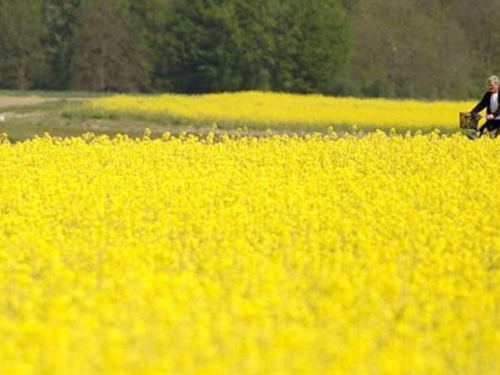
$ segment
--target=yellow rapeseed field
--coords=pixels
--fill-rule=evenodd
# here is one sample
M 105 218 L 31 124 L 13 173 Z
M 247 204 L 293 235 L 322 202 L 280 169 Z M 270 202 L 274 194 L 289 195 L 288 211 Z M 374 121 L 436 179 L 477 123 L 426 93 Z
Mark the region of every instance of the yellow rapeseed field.
M 390 128 L 409 130 L 458 130 L 458 113 L 472 109 L 474 102 L 458 101 L 427 102 L 412 100 L 364 99 L 262 92 L 249 92 L 197 95 L 179 95 L 169 94 L 157 96 L 131 96 L 123 95 L 101 98 L 90 103 L 91 109 L 109 114 L 160 115 L 192 124 L 208 124 L 212 123 L 269 128 L 286 126 L 299 129 L 309 127 L 326 129 L 331 126 L 357 126 L 361 129 Z
M 94 136 L 61 139 L 48 136 L 14 144 L 4 140 L 0 145 L 0 374 L 479 374 L 500 373 L 500 237 L 497 230 L 500 219 L 500 142 L 487 138 L 472 142 L 460 135 L 444 136 L 437 134 L 405 136 L 376 132 L 363 137 L 329 135 L 252 137 L 211 134 L 205 137 L 164 135 L 162 139 Z

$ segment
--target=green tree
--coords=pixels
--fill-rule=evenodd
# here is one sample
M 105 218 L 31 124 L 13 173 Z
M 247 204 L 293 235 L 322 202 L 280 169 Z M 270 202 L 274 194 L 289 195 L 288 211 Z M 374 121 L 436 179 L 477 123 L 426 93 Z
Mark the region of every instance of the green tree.
M 165 58 L 164 46 L 166 45 L 167 37 L 165 31 L 167 20 L 172 10 L 172 5 L 174 0 L 129 0 L 129 7 L 132 24 L 136 32 L 137 39 L 141 45 L 141 47 L 146 53 L 145 58 L 147 58 L 150 69 L 151 83 L 149 90 L 166 90 L 170 89 L 169 81 L 163 73 L 165 62 Z
M 325 87 L 325 83 L 338 72 L 346 58 L 349 44 L 348 19 L 338 0 L 180 0 L 175 3 L 167 31 L 169 40 L 167 48 L 168 74 L 176 90 L 191 92 L 226 91 L 246 89 L 268 89 L 301 92 L 322 91 Z
M 273 89 L 298 92 L 319 92 L 327 90 L 327 85 L 341 69 L 349 52 L 350 42 L 349 24 L 345 12 L 337 0 L 306 0 L 278 1 L 276 3 L 275 13 L 273 17 L 276 21 L 271 33 L 274 35 L 276 48 L 273 58 Z
M 27 0 L 19 2 L 7 0 L 0 0 L 0 86 L 4 88 L 15 89 L 28 89 L 36 87 L 46 72 L 46 67 L 42 42 L 44 35 L 44 30 L 42 21 L 41 10 L 42 4 L 41 0 Z
M 255 89 L 268 90 L 272 88 L 271 74 L 274 63 L 276 46 L 275 39 L 270 31 L 275 27 L 276 21 L 273 17 L 273 13 L 272 2 L 265 0 L 241 0 L 236 8 L 236 16 L 238 20 L 238 28 L 241 30 L 240 35 L 240 47 L 237 56 L 237 65 L 236 70 L 241 78 L 241 84 L 239 89 Z
M 69 84 L 69 70 L 70 56 L 69 45 L 72 35 L 72 29 L 76 16 L 76 12 L 82 1 L 83 0 L 44 0 L 43 5 L 43 16 L 44 26 L 46 31 L 44 41 L 43 41 L 45 53 L 49 68 L 44 80 L 43 84 L 45 88 L 56 89 L 66 89 Z
M 171 19 L 167 29 L 168 36 L 167 55 L 167 73 L 175 89 L 187 92 L 201 92 L 235 90 L 239 88 L 241 83 L 241 78 L 237 73 L 237 59 L 241 44 L 241 36 L 236 15 L 235 1 L 227 0 L 184 0 L 175 3 Z

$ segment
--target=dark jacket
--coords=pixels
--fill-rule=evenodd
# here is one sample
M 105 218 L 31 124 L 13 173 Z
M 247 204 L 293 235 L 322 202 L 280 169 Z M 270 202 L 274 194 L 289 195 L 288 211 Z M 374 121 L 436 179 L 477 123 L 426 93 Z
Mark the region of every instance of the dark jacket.
M 487 110 L 487 114 L 493 114 L 495 118 L 500 115 L 500 91 L 499 94 L 499 106 L 496 112 L 492 113 L 490 106 L 490 101 L 492 93 L 488 91 L 483 97 L 479 103 L 471 110 L 471 113 L 478 113 L 482 111 L 482 110 L 486 108 Z

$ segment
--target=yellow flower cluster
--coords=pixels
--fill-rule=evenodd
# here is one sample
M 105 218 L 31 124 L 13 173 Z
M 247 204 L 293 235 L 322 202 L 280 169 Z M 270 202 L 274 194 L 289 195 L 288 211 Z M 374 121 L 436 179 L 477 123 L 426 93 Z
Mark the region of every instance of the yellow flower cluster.
M 500 259 L 499 142 L 486 138 L 473 143 L 460 136 L 421 135 L 405 136 L 376 132 L 363 137 L 329 135 L 252 137 L 211 134 L 205 137 L 164 135 L 162 139 L 93 136 L 59 139 L 48 136 L 14 144 L 4 141 L 0 145 L 0 373 L 5 374 L 375 374 L 492 374 L 500 372 Z
M 475 103 L 471 102 L 426 102 L 411 100 L 365 99 L 330 97 L 318 95 L 302 95 L 251 91 L 249 92 L 197 95 L 125 96 L 124 95 L 101 98 L 93 101 L 90 105 L 94 111 L 103 111 L 109 114 L 118 114 L 123 113 L 149 115 L 160 115 L 194 124 L 208 124 L 212 123 L 271 128 L 278 126 L 325 128 L 332 126 L 350 126 L 357 125 L 360 129 L 391 128 L 410 130 L 430 130 L 437 129 L 458 130 L 458 113 L 471 110 Z

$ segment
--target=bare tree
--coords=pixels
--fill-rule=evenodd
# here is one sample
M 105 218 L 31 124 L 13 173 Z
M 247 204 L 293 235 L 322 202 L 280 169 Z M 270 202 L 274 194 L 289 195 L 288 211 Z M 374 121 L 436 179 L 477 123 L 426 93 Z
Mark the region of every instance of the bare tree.
M 70 85 L 71 89 L 98 91 L 139 91 L 148 88 L 150 77 L 150 69 L 147 53 L 136 33 L 126 7 L 116 0 L 109 0 L 105 2 L 98 0 L 86 0 L 79 9 L 71 42 Z

